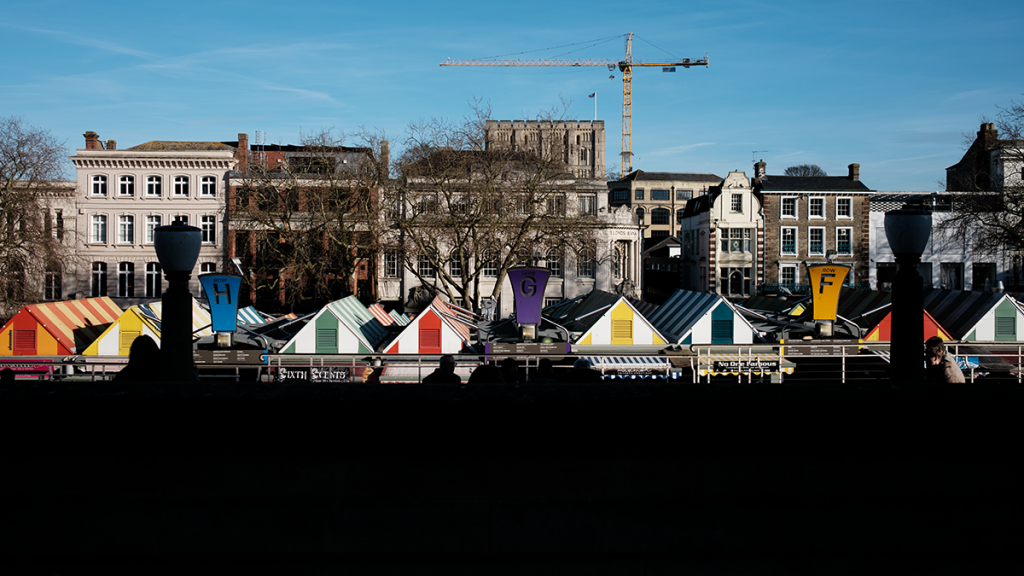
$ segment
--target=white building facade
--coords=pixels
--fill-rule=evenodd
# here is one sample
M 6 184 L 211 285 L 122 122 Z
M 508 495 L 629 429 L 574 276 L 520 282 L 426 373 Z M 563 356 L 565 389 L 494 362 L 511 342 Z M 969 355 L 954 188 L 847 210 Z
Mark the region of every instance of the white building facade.
M 225 208 L 226 197 L 225 174 L 236 166 L 235 148 L 226 142 L 151 142 L 120 151 L 112 140 L 102 144 L 95 132 L 86 132 L 86 148 L 78 149 L 71 159 L 76 168 L 77 224 L 77 248 L 78 266 L 75 295 L 79 297 L 109 296 L 122 308 L 159 298 L 165 284 L 153 244 L 154 228 L 179 221 L 201 229 L 203 246 L 189 287 L 192 294 L 200 294 L 198 274 L 224 270 Z

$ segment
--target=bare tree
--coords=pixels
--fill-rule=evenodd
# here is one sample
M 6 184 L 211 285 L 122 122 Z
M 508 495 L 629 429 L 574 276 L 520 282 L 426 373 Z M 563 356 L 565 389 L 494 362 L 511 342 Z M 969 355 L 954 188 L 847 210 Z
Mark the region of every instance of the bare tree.
M 976 138 L 965 136 L 965 153 L 960 162 L 947 172 L 946 189 L 951 192 L 951 214 L 936 224 L 939 229 L 955 237 L 970 239 L 975 250 L 991 253 L 1003 248 L 1020 253 L 1024 248 L 1024 161 L 1024 101 L 1012 101 L 1008 107 L 1000 107 L 994 123 L 984 122 Z
M 827 173 L 822 168 L 815 164 L 800 164 L 802 165 L 791 166 L 785 169 L 784 175 L 789 176 L 801 176 L 805 177 L 810 176 L 827 176 Z
M 373 138 L 364 146 L 348 147 L 328 129 L 302 136 L 300 146 L 271 146 L 252 158 L 237 190 L 231 212 L 232 224 L 236 232 L 236 251 L 241 254 L 250 273 L 247 281 L 255 293 L 258 305 L 268 309 L 303 311 L 316 309 L 331 300 L 355 293 L 370 301 L 374 292 L 374 268 L 380 221 L 377 213 L 381 187 L 386 183 L 388 175 L 387 141 L 368 132 L 362 135 Z
M 585 263 L 595 261 L 596 215 L 593 206 L 574 193 L 576 180 L 568 171 L 561 137 L 534 146 L 495 142 L 486 132 L 490 108 L 476 101 L 472 115 L 457 123 L 435 119 L 410 126 L 406 148 L 396 165 L 398 179 L 385 200 L 388 219 L 394 223 L 390 259 L 399 262 L 424 285 L 479 310 L 482 297 L 497 297 L 509 268 L 553 259 L 562 267 L 567 261 Z M 488 293 L 482 293 L 481 282 L 494 282 Z
M 45 130 L 28 125 L 20 117 L 0 118 L 0 310 L 0 314 L 11 314 L 24 304 L 39 301 L 43 296 L 44 286 L 51 288 L 50 298 L 61 297 L 61 275 L 72 263 L 72 238 L 65 239 L 61 220 L 55 221 L 52 204 L 63 195 L 68 194 L 68 188 L 60 185 L 67 156 L 62 143 Z

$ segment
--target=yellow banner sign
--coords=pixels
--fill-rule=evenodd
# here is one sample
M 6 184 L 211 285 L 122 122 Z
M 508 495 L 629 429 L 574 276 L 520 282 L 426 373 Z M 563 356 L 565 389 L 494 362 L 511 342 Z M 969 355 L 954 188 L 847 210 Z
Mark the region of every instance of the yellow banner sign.
M 813 320 L 828 320 L 835 321 L 837 312 L 838 297 L 843 283 L 850 269 L 848 265 L 828 264 L 817 264 L 808 266 L 813 305 Z

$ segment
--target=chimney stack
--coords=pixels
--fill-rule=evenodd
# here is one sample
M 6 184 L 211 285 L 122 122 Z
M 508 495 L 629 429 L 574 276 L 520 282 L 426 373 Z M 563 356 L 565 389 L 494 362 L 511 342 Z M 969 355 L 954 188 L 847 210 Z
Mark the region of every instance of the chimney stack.
M 248 172 L 248 158 L 249 152 L 248 135 L 244 133 L 238 133 L 238 147 L 236 150 L 237 169 L 239 172 L 246 173 Z
M 103 149 L 103 144 L 100 142 L 98 134 L 92 131 L 88 131 L 83 135 L 85 138 L 85 150 L 99 150 Z
M 116 141 L 114 140 L 107 140 L 106 143 L 106 149 L 109 150 L 116 150 Z
M 998 132 L 994 127 L 994 123 L 982 123 L 978 134 L 978 138 L 982 144 L 982 150 L 986 151 L 994 149 L 997 145 L 998 137 Z
M 763 160 L 759 160 L 761 161 L 755 163 L 754 168 L 754 179 L 760 179 L 766 176 L 766 164 Z
M 849 171 L 849 179 L 853 181 L 859 181 L 859 170 L 860 166 L 856 163 L 848 165 Z
M 386 139 L 381 142 L 381 160 L 384 171 L 384 173 L 382 176 L 386 177 L 389 172 L 389 162 L 390 156 L 389 143 Z

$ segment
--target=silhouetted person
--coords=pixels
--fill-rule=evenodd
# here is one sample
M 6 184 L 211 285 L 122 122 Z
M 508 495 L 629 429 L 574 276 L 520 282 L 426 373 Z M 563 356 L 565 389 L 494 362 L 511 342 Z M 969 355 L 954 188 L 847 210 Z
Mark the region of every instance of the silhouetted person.
M 375 367 L 369 364 L 364 369 L 362 376 L 362 383 L 367 384 L 380 384 L 380 378 L 383 367 Z
M 440 359 L 439 368 L 423 378 L 422 383 L 427 384 L 462 384 L 461 377 L 455 374 L 456 361 L 453 355 L 443 355 Z
M 955 357 L 946 350 L 942 339 L 938 337 L 931 337 L 925 342 L 926 366 L 926 382 L 931 383 L 965 383 L 965 377 L 958 365 Z
M 466 384 L 504 384 L 504 380 L 502 376 L 502 371 L 496 366 L 489 364 L 481 364 L 475 368 Z
M 0 381 L 14 381 L 16 376 L 15 371 L 8 367 L 0 371 Z
M 134 381 L 138 382 L 149 381 L 160 381 L 164 375 L 162 359 L 159 348 L 153 339 L 147 335 L 143 335 L 136 338 L 131 344 L 128 364 L 114 376 L 113 381 Z
M 516 360 L 510 357 L 501 361 L 500 366 L 504 383 L 509 384 L 519 384 L 518 375 L 518 368 Z
M 539 361 L 536 373 L 529 381 L 530 384 L 554 384 L 560 382 L 555 378 L 554 371 L 554 365 L 550 359 L 544 358 Z
M 573 369 L 570 374 L 569 378 L 569 382 L 574 383 L 602 383 L 603 379 L 602 374 L 598 371 L 593 369 L 589 360 L 582 358 L 578 358 L 574 363 Z

